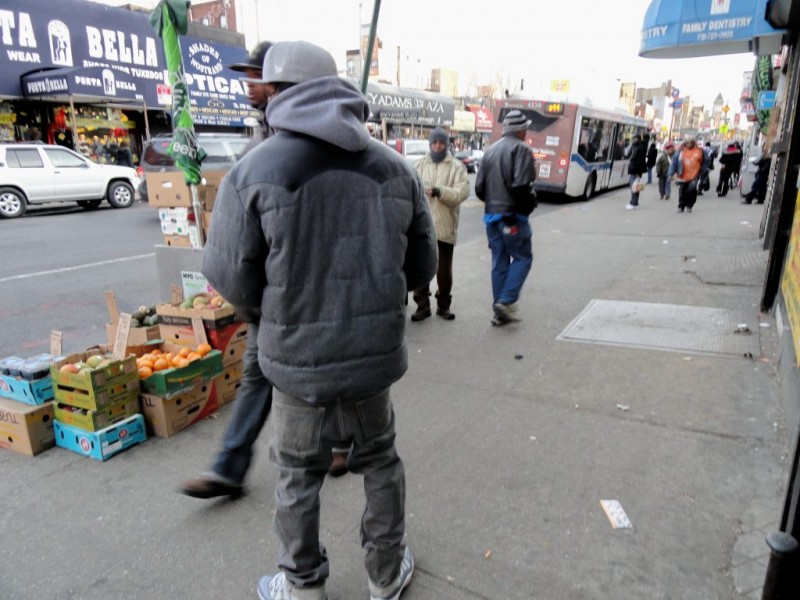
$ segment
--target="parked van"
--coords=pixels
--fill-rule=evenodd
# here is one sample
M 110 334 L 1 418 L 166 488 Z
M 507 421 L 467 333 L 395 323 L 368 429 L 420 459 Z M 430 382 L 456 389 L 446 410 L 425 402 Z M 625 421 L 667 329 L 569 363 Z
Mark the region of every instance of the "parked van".
M 395 140 L 390 140 L 385 143 L 393 148 L 408 159 L 414 161 L 420 159 L 426 155 L 429 149 L 429 144 L 427 140 L 419 139 L 409 139 L 399 138 Z

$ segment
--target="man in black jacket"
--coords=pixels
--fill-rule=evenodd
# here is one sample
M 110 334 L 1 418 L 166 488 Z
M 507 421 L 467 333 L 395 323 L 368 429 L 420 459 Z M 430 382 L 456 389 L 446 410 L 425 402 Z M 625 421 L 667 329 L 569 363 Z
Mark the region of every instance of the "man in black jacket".
M 493 325 L 500 326 L 517 320 L 517 303 L 523 285 L 533 264 L 533 257 L 529 216 L 536 206 L 536 196 L 533 186 L 535 175 L 535 165 L 530 148 L 525 142 L 526 132 L 531 123 L 520 110 L 512 110 L 503 119 L 503 136 L 487 150 L 482 159 L 475 186 L 476 195 L 485 203 L 484 221 L 492 257 Z
M 626 209 L 631 210 L 638 208 L 640 189 L 634 190 L 634 183 L 642 186 L 641 177 L 646 171 L 646 165 L 647 143 L 640 134 L 635 134 L 630 156 L 628 168 L 629 180 L 629 187 L 631 187 L 631 197 L 629 202 L 626 206 Z
M 265 377 L 258 363 L 258 321 L 260 317 L 259 310 L 245 311 L 239 309 L 236 315 L 242 320 L 248 322 L 247 348 L 243 360 L 243 367 L 240 387 L 237 392 L 232 414 L 222 442 L 222 447 L 210 469 L 197 477 L 186 481 L 180 486 L 179 491 L 187 496 L 204 499 L 226 496 L 237 497 L 244 492 L 244 479 L 253 459 L 253 446 L 267 419 L 271 408 L 273 391 L 271 382 Z M 264 112 L 267 105 L 267 93 L 264 85 L 256 81 L 261 78 L 263 61 L 272 42 L 261 42 L 252 51 L 245 62 L 230 65 L 231 69 L 245 74 L 248 91 L 248 98 L 252 106 L 260 112 L 261 118 L 260 126 L 254 133 L 243 154 L 247 153 L 269 136 Z

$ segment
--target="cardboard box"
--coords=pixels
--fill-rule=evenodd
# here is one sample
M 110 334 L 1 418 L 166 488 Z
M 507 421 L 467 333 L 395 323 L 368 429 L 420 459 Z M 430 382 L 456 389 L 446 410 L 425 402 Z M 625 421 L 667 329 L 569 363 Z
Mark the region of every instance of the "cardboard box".
M 174 304 L 161 304 L 156 307 L 159 323 L 159 332 L 161 338 L 172 343 L 188 346 L 197 346 L 197 338 L 191 321 L 195 318 L 201 318 L 207 337 L 209 332 L 228 327 L 234 323 L 235 316 L 232 306 L 214 309 L 202 308 L 183 309 Z
M 180 170 L 170 172 L 154 172 L 146 173 L 146 178 L 148 193 L 148 202 L 150 206 L 170 208 L 183 207 L 192 208 L 192 198 L 191 193 L 184 180 L 184 175 Z M 202 173 L 203 181 L 197 187 L 197 193 L 199 201 L 208 211 L 212 210 L 220 184 L 226 172 L 222 171 L 206 171 Z
M 191 239 L 189 235 L 183 235 L 174 234 L 170 235 L 163 235 L 164 245 L 176 247 L 193 247 Z
M 100 346 L 83 353 L 73 354 L 52 364 L 51 369 L 55 399 L 77 407 L 96 410 L 122 400 L 124 395 L 138 388 L 139 382 L 135 356 L 131 355 L 120 361 L 112 361 L 110 365 L 102 369 L 95 369 L 85 374 L 59 372 L 63 364 L 84 361 L 90 356 L 103 353 Z
M 225 367 L 222 374 L 215 379 L 215 383 L 220 407 L 233 401 L 241 384 L 241 380 L 243 364 L 242 362 L 236 362 Z
M 146 441 L 145 421 L 141 414 L 137 414 L 107 428 L 94 432 L 90 432 L 55 421 L 54 426 L 55 439 L 56 445 L 97 460 L 104 461 L 116 454 L 136 444 Z
M 228 171 L 214 170 L 216 171 L 205 171 L 202 173 L 203 181 L 203 185 L 198 186 L 198 195 L 205 210 L 210 213 L 213 209 L 220 185 Z
M 116 297 L 112 291 L 105 292 L 107 308 L 109 313 L 110 322 L 106 324 L 107 336 L 109 345 L 113 345 L 115 340 L 120 317 L 120 312 L 118 307 Z M 131 327 L 129 331 L 127 342 L 129 346 L 136 346 L 144 344 L 151 340 L 159 338 L 159 328 L 157 324 L 152 326 L 142 327 Z
M 31 405 L 40 405 L 53 399 L 53 384 L 50 376 L 31 381 L 6 375 L 0 375 L 0 397 L 9 399 Z
M 162 396 L 172 396 L 194 387 L 202 381 L 214 378 L 223 372 L 222 355 L 218 350 L 213 350 L 200 360 L 196 360 L 181 368 L 175 367 L 155 372 L 147 378 L 140 381 L 141 389 L 144 393 Z M 164 352 L 179 352 L 183 346 L 176 345 L 167 342 L 163 342 L 157 347 Z
M 210 231 L 211 225 L 212 216 L 212 212 L 205 211 L 207 212 L 203 212 L 202 221 L 204 233 L 207 237 Z
M 159 437 L 169 437 L 217 411 L 219 407 L 217 388 L 214 381 L 208 380 L 200 383 L 178 395 L 167 397 L 154 394 L 141 394 L 140 398 L 143 414 L 149 430 Z
M 126 380 L 111 384 L 95 389 L 84 389 L 56 384 L 54 389 L 56 402 L 67 404 L 74 407 L 92 411 L 104 410 L 113 405 L 127 400 L 131 397 L 138 395 L 140 386 L 137 372 L 126 376 Z
M 243 361 L 247 346 L 247 341 L 248 323 L 235 322 L 225 327 L 207 330 L 206 334 L 209 343 L 214 349 L 219 350 L 223 353 L 223 366 L 228 366 L 234 363 Z
M 136 390 L 120 401 L 116 402 L 96 411 L 74 407 L 68 404 L 56 401 L 53 405 L 55 419 L 62 423 L 87 431 L 97 431 L 139 413 L 138 385 Z
M 162 233 L 166 235 L 188 235 L 189 227 L 197 224 L 196 223 L 194 212 L 192 208 L 184 207 L 177 207 L 173 208 L 159 208 L 159 215 Z
M 148 194 L 148 205 L 156 207 L 192 207 L 192 197 L 189 189 L 184 180 L 184 175 L 182 171 L 173 171 L 171 172 L 150 172 L 146 173 L 146 179 Z
M 26 455 L 33 456 L 55 445 L 54 434 L 54 415 L 52 403 L 47 403 L 35 406 L 8 399 L 0 398 L 0 447 L 9 449 Z

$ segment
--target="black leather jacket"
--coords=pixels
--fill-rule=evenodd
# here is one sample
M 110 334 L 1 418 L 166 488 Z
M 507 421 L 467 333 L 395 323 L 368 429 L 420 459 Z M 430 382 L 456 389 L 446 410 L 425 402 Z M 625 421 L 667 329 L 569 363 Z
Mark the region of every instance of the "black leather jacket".
M 523 141 L 512 135 L 505 135 L 488 149 L 482 158 L 475 185 L 476 194 L 485 204 L 485 212 L 490 214 L 509 213 L 530 214 L 536 206 L 536 197 L 532 187 L 535 176 L 535 166 L 530 147 Z

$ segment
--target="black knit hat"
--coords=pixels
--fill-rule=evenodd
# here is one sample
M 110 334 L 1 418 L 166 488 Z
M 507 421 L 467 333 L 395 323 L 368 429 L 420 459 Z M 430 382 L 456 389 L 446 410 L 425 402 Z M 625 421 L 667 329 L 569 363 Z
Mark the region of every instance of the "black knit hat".
M 264 58 L 267 52 L 272 45 L 272 42 L 265 41 L 258 44 L 250 53 L 245 62 L 228 65 L 228 68 L 238 72 L 244 72 L 249 69 L 261 71 L 262 70 Z
M 435 142 L 433 141 L 438 141 L 442 142 L 446 145 L 448 142 L 448 135 L 446 131 L 440 127 L 436 127 L 429 135 L 429 144 Z

